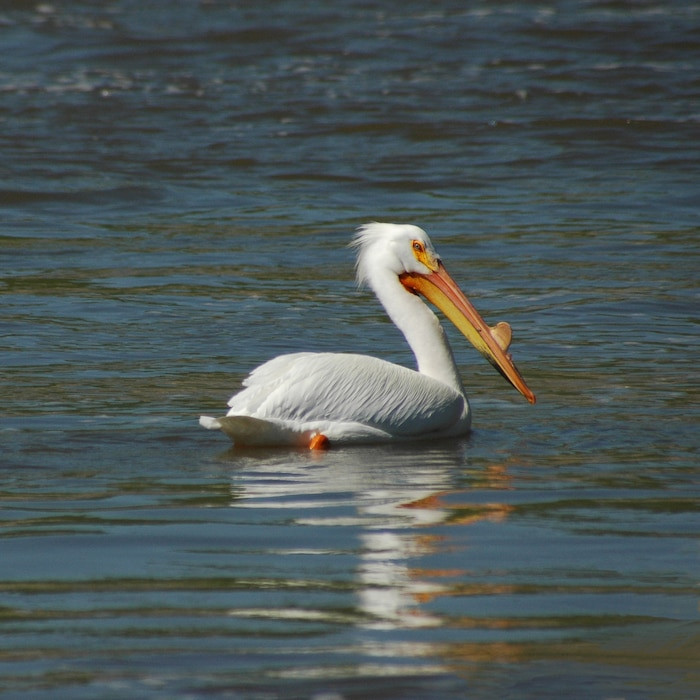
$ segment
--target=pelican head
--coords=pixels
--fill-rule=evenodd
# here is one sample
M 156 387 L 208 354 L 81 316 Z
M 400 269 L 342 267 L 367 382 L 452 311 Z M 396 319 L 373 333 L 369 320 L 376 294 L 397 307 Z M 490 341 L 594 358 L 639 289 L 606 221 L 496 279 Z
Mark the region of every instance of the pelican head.
M 412 272 L 420 274 L 428 274 L 434 271 L 439 258 L 426 232 L 417 226 L 408 224 L 377 223 L 373 222 L 360 227 L 351 245 L 358 249 L 356 269 L 358 283 L 368 285 L 373 288 L 380 267 L 383 271 L 394 273 L 397 277 L 405 273 Z
M 358 249 L 356 268 L 358 283 L 369 285 L 381 300 L 383 286 L 389 277 L 399 281 L 406 292 L 422 296 L 442 311 L 445 315 L 491 364 L 531 403 L 535 403 L 535 396 L 526 384 L 508 352 L 511 339 L 511 329 L 507 323 L 500 323 L 493 327 L 489 327 L 446 270 L 427 233 L 415 225 L 372 222 L 360 227 L 351 245 Z

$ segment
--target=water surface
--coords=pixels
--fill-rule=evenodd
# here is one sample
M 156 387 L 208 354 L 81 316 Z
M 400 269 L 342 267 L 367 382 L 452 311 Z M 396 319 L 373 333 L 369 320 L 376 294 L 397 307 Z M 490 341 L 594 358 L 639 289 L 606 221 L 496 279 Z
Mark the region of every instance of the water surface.
M 0 204 L 4 221 L 0 235 L 0 475 L 0 696 L 41 698 L 338 697 L 438 698 L 495 697 L 688 698 L 698 696 L 698 240 L 700 5 L 690 2 L 512 4 L 336 3 L 317 8 L 292 0 L 245 8 L 222 3 L 9 4 L 0 14 Z M 507 320 L 514 328 L 513 355 L 539 402 L 531 407 L 448 328 L 475 413 L 472 436 L 443 443 L 306 452 L 232 450 L 224 437 L 198 428 L 199 413 L 217 414 L 250 368 L 279 353 L 301 349 L 363 351 L 411 366 L 410 352 L 371 296 L 355 288 L 349 238 L 367 220 L 407 221 L 428 229 L 453 276 L 489 321 Z

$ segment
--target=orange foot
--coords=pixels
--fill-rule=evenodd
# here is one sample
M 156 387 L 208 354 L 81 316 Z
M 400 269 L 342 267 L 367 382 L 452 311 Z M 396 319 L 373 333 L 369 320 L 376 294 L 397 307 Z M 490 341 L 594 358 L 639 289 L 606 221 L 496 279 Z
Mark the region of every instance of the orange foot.
M 311 439 L 309 443 L 309 450 L 327 450 L 330 446 L 330 441 L 326 436 L 321 433 L 316 433 Z

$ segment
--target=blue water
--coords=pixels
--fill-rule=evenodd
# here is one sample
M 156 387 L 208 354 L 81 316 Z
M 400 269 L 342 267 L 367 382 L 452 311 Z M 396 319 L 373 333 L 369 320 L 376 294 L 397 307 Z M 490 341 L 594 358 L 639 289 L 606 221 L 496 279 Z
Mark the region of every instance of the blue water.
M 692 2 L 426 3 L 329 3 L 318 7 L 295 1 L 240 6 L 222 2 L 9 3 L 0 8 L 0 208 L 0 697 L 64 698 L 691 698 L 700 695 L 698 600 L 698 288 L 700 216 L 700 4 Z M 304 349 L 363 352 L 412 366 L 410 351 L 371 296 L 355 287 L 349 241 L 356 226 L 370 220 L 412 222 L 429 231 L 448 268 L 489 323 L 507 319 L 514 329 L 513 355 L 539 403 L 529 406 L 451 328 L 447 328 L 473 406 L 475 431 L 466 439 L 435 444 L 344 449 L 318 455 L 286 450 L 243 451 L 196 425 L 200 413 L 217 415 L 250 369 L 278 353 Z

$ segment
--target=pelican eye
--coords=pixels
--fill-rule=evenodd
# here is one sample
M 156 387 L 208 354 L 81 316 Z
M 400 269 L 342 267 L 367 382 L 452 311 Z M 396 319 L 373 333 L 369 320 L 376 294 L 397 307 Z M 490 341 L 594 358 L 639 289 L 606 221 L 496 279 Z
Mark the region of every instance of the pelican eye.
M 423 241 L 416 239 L 411 242 L 411 245 L 415 259 L 430 270 L 434 272 L 438 269 L 439 260 L 432 252 L 428 250 L 426 245 Z

